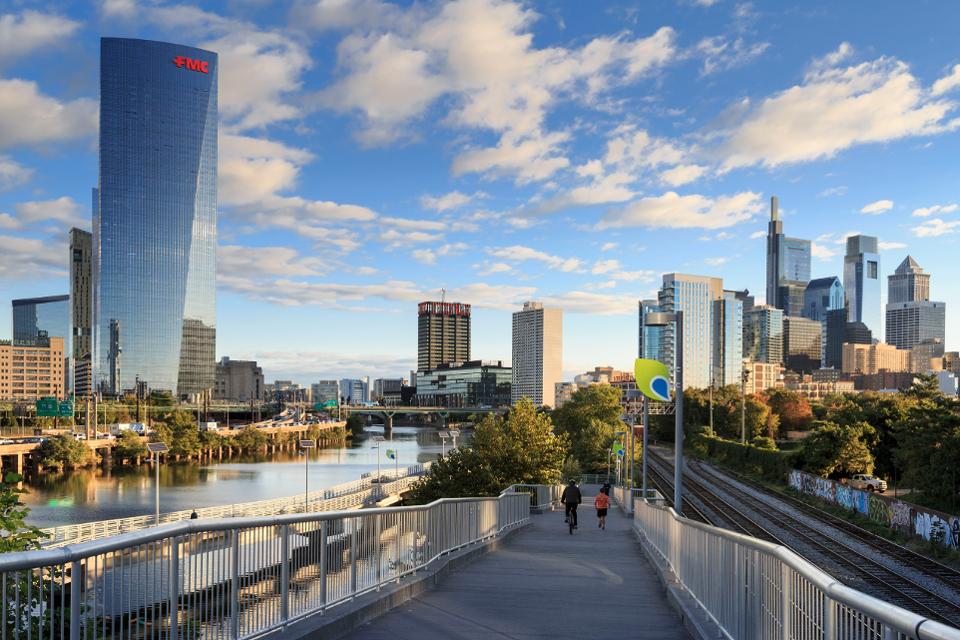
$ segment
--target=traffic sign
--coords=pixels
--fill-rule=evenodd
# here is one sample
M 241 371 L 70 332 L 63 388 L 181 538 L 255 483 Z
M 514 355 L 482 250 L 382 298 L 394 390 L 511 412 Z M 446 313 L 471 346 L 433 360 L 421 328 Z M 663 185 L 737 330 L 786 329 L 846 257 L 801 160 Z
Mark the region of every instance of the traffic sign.
M 58 412 L 59 417 L 72 417 L 74 414 L 74 406 L 72 400 L 67 400 L 59 403 Z
M 146 444 L 148 451 L 152 453 L 164 453 L 169 451 L 169 447 L 165 443 L 159 442 L 151 442 Z
M 51 397 L 47 397 L 36 400 L 36 413 L 37 417 L 57 417 L 59 414 L 59 403 L 56 398 Z
M 302 439 L 298 442 L 301 449 L 308 449 L 316 447 L 316 442 L 311 439 Z

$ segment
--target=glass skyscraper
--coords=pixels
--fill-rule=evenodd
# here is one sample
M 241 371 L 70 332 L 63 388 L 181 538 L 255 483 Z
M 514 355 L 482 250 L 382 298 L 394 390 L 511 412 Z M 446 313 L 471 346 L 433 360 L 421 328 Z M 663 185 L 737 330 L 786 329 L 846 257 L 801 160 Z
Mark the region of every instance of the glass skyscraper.
M 849 322 L 861 322 L 869 328 L 874 336 L 882 335 L 880 276 L 880 257 L 878 251 L 878 241 L 876 237 L 858 235 L 847 238 L 846 251 L 844 259 L 844 271 L 843 284 L 846 296 Z
M 48 337 L 60 337 L 64 339 L 65 354 L 69 357 L 70 352 L 69 348 L 71 332 L 70 327 L 70 295 L 44 297 L 12 300 L 13 328 L 13 340 L 22 341 L 36 340 L 39 332 L 46 332 Z
M 718 383 L 714 378 L 714 333 L 717 325 L 714 320 L 715 302 L 723 298 L 723 284 L 720 278 L 673 273 L 663 274 L 663 284 L 658 295 L 658 304 L 663 311 L 668 313 L 683 312 L 683 377 L 684 387 L 707 388 Z M 661 361 L 668 366 L 673 377 L 676 348 L 676 328 L 674 323 L 665 327 L 662 337 Z
M 721 299 L 715 301 L 714 318 L 715 325 L 714 354 L 714 373 L 713 378 L 715 387 L 740 384 L 743 367 L 743 327 L 744 301 L 737 296 L 741 292 L 731 291 L 724 291 Z
M 103 392 L 116 394 L 134 387 L 137 376 L 152 388 L 182 395 L 198 394 L 213 387 L 215 366 L 215 266 L 217 185 L 217 54 L 171 43 L 131 39 L 105 38 L 101 39 L 99 159 L 100 175 L 93 220 L 94 296 L 94 382 Z
M 770 220 L 768 224 L 767 247 L 767 271 L 766 304 L 785 310 L 786 315 L 801 315 L 804 304 L 804 291 L 810 278 L 812 247 L 810 240 L 788 237 L 783 234 L 783 223 L 779 216 L 778 197 L 771 197 Z

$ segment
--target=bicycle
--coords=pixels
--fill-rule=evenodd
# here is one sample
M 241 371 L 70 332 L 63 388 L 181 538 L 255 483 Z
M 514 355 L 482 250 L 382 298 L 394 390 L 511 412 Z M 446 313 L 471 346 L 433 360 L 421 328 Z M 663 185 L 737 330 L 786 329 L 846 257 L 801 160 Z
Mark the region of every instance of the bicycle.
M 578 504 L 574 504 L 570 505 L 567 505 L 568 511 L 568 515 L 567 520 L 569 524 L 569 532 L 572 536 L 575 528 L 576 529 L 578 524 L 577 509 Z

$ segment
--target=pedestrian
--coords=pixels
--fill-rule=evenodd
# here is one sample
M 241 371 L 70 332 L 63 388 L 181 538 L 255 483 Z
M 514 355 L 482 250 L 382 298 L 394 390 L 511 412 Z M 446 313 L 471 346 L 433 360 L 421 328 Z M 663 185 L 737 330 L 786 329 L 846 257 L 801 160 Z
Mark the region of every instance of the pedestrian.
M 190 518 L 191 520 L 200 518 L 196 510 L 194 509 L 190 515 Z
M 598 519 L 598 526 L 601 530 L 605 530 L 605 525 L 610 501 L 607 488 L 602 488 L 598 493 L 594 501 Z

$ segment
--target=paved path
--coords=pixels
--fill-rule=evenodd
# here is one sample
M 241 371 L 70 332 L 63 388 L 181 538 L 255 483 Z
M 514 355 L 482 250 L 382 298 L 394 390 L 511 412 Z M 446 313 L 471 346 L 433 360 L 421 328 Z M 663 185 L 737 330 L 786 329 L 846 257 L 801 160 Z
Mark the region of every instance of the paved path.
M 534 524 L 510 536 L 500 550 L 487 554 L 448 577 L 441 584 L 348 635 L 351 640 L 424 640 L 439 638 L 454 640 L 537 639 L 562 640 L 639 638 L 661 640 L 689 639 L 676 612 L 668 602 L 652 566 L 648 563 L 630 528 L 630 520 L 612 507 L 605 532 L 598 529 L 591 496 L 581 505 L 579 529 L 571 536 L 563 522 L 563 511 L 531 516 Z

